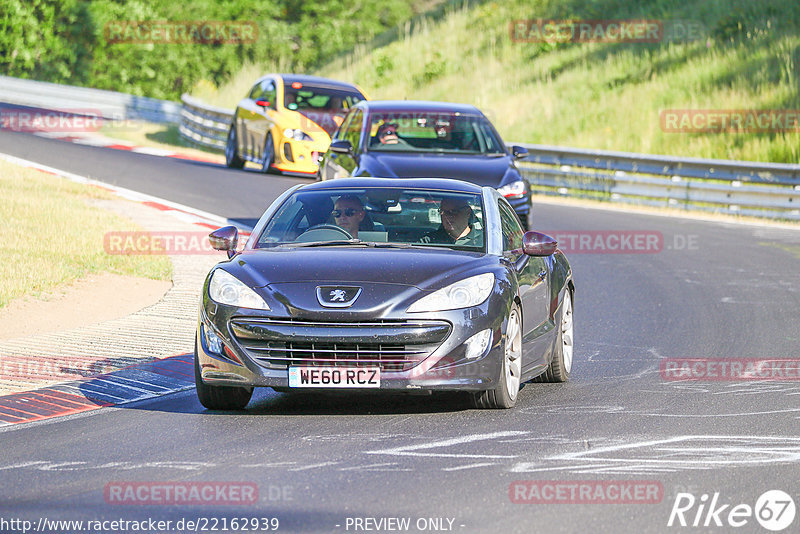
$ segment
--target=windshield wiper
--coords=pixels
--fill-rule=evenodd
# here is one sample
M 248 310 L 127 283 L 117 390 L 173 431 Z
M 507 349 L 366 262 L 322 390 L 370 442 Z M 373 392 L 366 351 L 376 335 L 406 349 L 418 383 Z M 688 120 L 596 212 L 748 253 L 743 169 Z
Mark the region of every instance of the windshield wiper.
M 402 249 L 415 248 L 427 248 L 424 244 L 408 243 L 377 242 L 370 242 L 369 245 L 378 248 L 398 248 Z
M 312 242 L 288 243 L 284 243 L 278 246 L 287 248 L 296 247 L 314 247 L 337 246 L 346 246 L 355 245 L 376 248 L 398 248 L 402 249 L 413 248 L 429 248 L 425 244 L 405 243 L 365 241 L 357 239 L 349 240 L 317 241 Z
M 349 240 L 339 240 L 323 241 L 303 242 L 285 243 L 279 246 L 294 247 L 314 247 L 335 246 L 358 245 L 369 246 L 369 243 L 356 239 L 351 239 Z

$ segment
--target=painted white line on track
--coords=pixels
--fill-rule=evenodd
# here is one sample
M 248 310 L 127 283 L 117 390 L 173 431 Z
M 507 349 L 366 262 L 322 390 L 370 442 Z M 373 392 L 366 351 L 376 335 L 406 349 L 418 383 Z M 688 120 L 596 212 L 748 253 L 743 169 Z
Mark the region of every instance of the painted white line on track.
M 640 215 L 710 223 L 721 225 L 729 224 L 774 229 L 800 230 L 800 224 L 766 219 L 762 222 L 753 217 L 747 220 L 737 220 L 735 215 L 722 213 L 718 214 L 692 211 L 674 213 L 670 212 L 666 213 L 660 210 L 670 208 L 654 208 L 644 205 L 607 202 L 569 197 L 559 197 L 537 194 L 532 196 L 533 205 L 544 204 L 562 207 L 571 207 L 582 209 L 598 210 L 623 213 L 627 215 Z
M 493 433 L 481 434 L 476 434 L 443 440 L 414 445 L 409 445 L 373 451 L 365 451 L 366 454 L 381 454 L 397 456 L 445 457 L 452 458 L 471 458 L 504 459 L 515 458 L 517 455 L 496 455 L 476 454 L 454 453 L 439 453 L 417 452 L 421 450 L 437 448 L 463 444 L 479 441 L 491 440 L 504 437 L 528 435 L 531 432 L 523 431 L 502 431 Z
M 175 154 L 174 152 L 166 149 L 151 147 L 134 147 L 130 150 L 133 152 L 149 155 L 160 156 L 170 156 Z
M 72 143 L 77 144 L 90 146 L 101 147 L 109 146 L 110 144 L 109 142 L 103 139 L 97 139 L 89 137 L 82 137 L 80 138 L 76 138 L 71 141 Z
M 224 226 L 233 223 L 225 217 L 151 195 L 135 191 L 82 176 L 74 173 L 0 152 L 0 159 L 21 166 L 35 169 L 62 177 L 77 183 L 97 186 L 111 191 L 120 197 L 137 202 L 151 202 L 161 204 L 174 210 L 178 213 L 184 212 L 184 217 L 188 214 L 203 222 Z M 250 226 L 234 223 L 241 229 L 252 230 Z
M 484 467 L 496 465 L 496 462 L 484 462 L 482 463 L 477 463 L 460 466 L 455 467 L 443 468 L 442 467 L 442 471 L 448 471 L 446 472 L 463 470 L 481 467 Z
M 329 466 L 336 465 L 340 462 L 330 461 L 326 461 L 328 462 L 317 463 L 289 469 L 290 472 L 295 472 Z

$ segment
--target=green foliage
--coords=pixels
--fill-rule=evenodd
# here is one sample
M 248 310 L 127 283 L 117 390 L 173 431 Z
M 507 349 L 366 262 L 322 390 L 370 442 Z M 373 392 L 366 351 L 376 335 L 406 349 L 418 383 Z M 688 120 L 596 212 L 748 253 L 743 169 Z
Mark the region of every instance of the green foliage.
M 95 44 L 88 4 L 77 0 L 54 1 L 50 0 L 3 0 L 0 4 L 0 69 L 6 75 L 45 80 L 55 82 L 86 82 L 93 48 Z
M 663 110 L 800 110 L 800 2 L 769 0 L 508 0 L 480 3 L 449 11 L 445 17 L 416 25 L 395 40 L 371 50 L 360 49 L 321 68 L 318 74 L 355 81 L 374 99 L 412 99 L 452 101 L 476 105 L 487 114 L 507 141 L 686 156 L 798 163 L 800 159 L 800 132 L 672 132 L 661 129 L 660 114 Z M 690 38 L 665 39 L 655 43 L 571 42 L 522 42 L 514 40 L 515 22 L 531 19 L 609 20 L 640 19 L 658 20 L 674 29 L 691 25 L 701 29 Z
M 220 85 L 247 64 L 277 64 L 294 71 L 305 71 L 357 45 L 368 42 L 376 35 L 413 16 L 418 8 L 402 0 L 304 0 L 234 0 L 223 2 L 211 0 L 193 0 L 188 4 L 166 0 L 1 0 L 0 5 L 0 66 L 5 75 L 113 90 L 158 98 L 177 99 L 202 79 Z M 138 43 L 109 42 L 108 24 L 132 21 L 188 21 L 254 21 L 258 28 L 256 41 L 234 44 Z

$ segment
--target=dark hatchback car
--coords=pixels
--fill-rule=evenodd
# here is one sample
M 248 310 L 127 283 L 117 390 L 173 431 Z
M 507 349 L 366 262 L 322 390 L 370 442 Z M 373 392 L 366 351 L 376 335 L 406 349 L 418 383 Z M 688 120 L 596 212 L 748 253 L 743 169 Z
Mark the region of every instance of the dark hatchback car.
M 398 178 L 436 177 L 457 179 L 495 188 L 508 200 L 520 218 L 524 229 L 530 226 L 531 199 L 529 186 L 516 165 L 516 160 L 527 156 L 529 152 L 523 147 L 515 146 L 509 151 L 490 121 L 474 106 L 441 102 L 409 101 L 362 101 L 351 109 L 338 129 L 333 133 L 331 146 L 321 159 L 318 178 L 325 181 L 336 178 L 368 176 Z
M 522 383 L 532 380 L 559 382 L 567 380 L 573 363 L 573 286 L 571 266 L 551 238 L 535 232 L 524 233 L 509 203 L 493 188 L 452 180 L 363 178 L 328 181 L 296 186 L 277 199 L 264 213 L 241 252 L 236 249 L 237 231 L 229 226 L 211 233 L 212 247 L 228 251 L 229 259 L 212 268 L 204 284 L 196 338 L 195 371 L 198 398 L 208 409 L 241 409 L 249 402 L 254 386 L 267 386 L 283 392 L 333 390 L 342 393 L 357 389 L 400 392 L 467 391 L 478 407 L 513 407 Z

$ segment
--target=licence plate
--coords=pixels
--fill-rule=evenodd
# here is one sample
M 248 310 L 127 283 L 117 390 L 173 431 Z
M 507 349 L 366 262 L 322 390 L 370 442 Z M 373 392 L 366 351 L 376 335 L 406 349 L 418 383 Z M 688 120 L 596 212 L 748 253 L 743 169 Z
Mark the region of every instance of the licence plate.
M 343 367 L 301 367 L 289 367 L 289 387 L 297 388 L 308 387 L 353 388 L 380 388 L 380 369 L 368 367 L 351 368 Z

